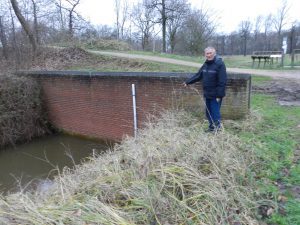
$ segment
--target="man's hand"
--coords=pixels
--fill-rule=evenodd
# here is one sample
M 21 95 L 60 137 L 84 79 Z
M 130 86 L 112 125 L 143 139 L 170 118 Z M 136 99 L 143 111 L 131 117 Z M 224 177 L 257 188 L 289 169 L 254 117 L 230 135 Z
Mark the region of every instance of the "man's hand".
M 220 102 L 221 98 L 216 98 L 216 101 L 219 102 Z
M 187 85 L 184 81 L 183 86 L 186 87 L 187 87 Z

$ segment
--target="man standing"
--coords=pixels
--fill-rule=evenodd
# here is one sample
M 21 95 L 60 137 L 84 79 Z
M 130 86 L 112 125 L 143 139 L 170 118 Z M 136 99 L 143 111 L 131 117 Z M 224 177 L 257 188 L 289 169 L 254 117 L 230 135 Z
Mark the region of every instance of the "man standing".
M 203 89 L 203 93 L 205 98 L 206 108 L 206 116 L 209 122 L 209 127 L 208 131 L 212 132 L 220 130 L 221 124 L 221 116 L 220 111 L 222 100 L 225 95 L 225 90 L 227 79 L 226 67 L 222 59 L 216 53 L 215 48 L 211 47 L 207 47 L 204 52 L 206 58 L 205 62 L 196 74 L 184 82 L 184 86 L 186 86 L 202 80 Z

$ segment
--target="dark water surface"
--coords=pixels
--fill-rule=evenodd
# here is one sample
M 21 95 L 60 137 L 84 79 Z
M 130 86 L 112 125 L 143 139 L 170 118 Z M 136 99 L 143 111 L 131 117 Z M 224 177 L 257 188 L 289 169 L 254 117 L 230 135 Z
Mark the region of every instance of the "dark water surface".
M 108 145 L 103 143 L 93 141 L 72 136 L 59 134 L 59 135 L 50 136 L 37 139 L 29 143 L 7 148 L 0 151 L 0 192 L 3 193 L 17 191 L 24 189 L 28 189 L 31 185 L 26 186 L 28 183 L 33 184 L 48 178 L 52 178 L 55 172 L 51 172 L 57 166 L 61 169 L 66 166 L 72 168 L 74 164 L 78 164 L 91 155 L 102 152 L 108 149 Z

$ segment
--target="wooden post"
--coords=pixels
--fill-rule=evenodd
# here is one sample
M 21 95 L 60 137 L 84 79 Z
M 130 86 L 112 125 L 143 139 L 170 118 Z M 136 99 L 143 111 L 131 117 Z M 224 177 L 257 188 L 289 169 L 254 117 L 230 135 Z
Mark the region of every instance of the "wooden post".
M 293 49 L 291 57 L 291 66 L 294 67 L 294 59 L 295 53 L 295 49 Z
M 282 54 L 281 61 L 281 67 L 284 67 L 284 52 L 282 48 L 282 51 L 281 56 Z

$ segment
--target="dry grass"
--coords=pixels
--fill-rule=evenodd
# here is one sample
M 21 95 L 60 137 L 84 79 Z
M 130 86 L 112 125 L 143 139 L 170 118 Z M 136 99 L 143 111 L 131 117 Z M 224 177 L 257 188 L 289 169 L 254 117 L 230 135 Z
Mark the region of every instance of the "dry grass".
M 85 48 L 99 50 L 112 50 L 123 51 L 127 51 L 131 49 L 130 45 L 128 43 L 116 40 L 111 40 L 97 39 L 93 39 L 95 40 L 90 40 L 85 43 L 82 44 Z
M 117 225 L 142 224 L 162 224 L 167 225 L 184 224 L 259 224 L 255 219 L 256 206 L 254 188 L 249 175 L 249 169 L 256 160 L 250 146 L 246 147 L 237 137 L 225 131 L 215 134 L 204 133 L 204 124 L 185 112 L 165 112 L 162 117 L 155 123 L 149 123 L 146 129 L 142 130 L 136 139 L 127 137 L 120 145 L 116 145 L 112 151 L 96 157 L 92 157 L 85 163 L 76 167 L 72 170 L 66 168 L 56 179 L 47 192 L 17 193 L 0 197 L 0 223 L 17 224 L 113 224 Z

